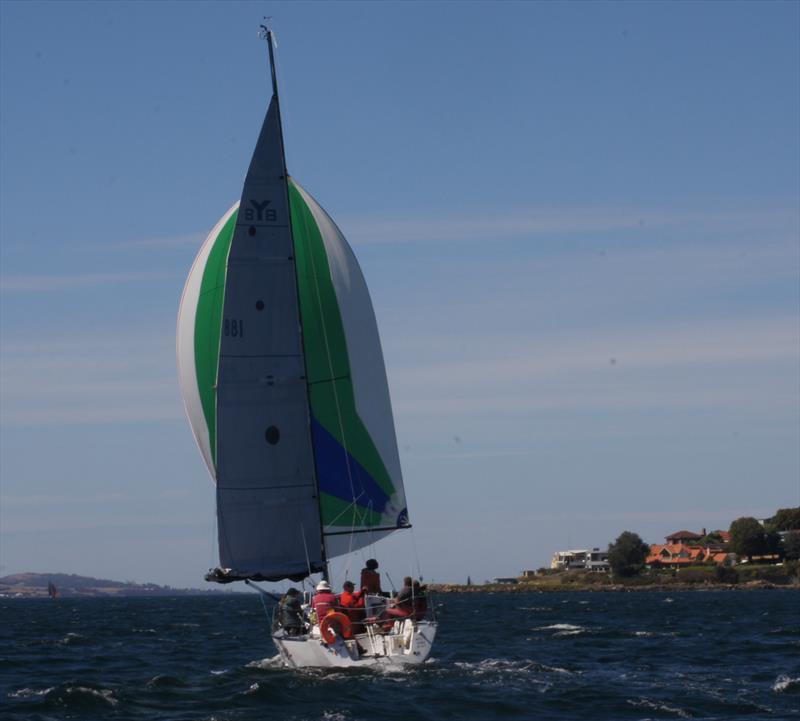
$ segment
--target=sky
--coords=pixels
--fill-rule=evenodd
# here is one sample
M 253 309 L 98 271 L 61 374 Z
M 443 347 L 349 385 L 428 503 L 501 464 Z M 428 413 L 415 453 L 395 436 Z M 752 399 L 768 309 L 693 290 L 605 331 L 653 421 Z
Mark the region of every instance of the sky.
M 371 290 L 382 338 L 413 532 L 398 533 L 370 550 L 394 580 L 412 571 L 434 581 L 480 581 L 545 566 L 556 549 L 604 547 L 626 529 L 654 543 L 675 530 L 725 529 L 739 515 L 763 517 L 800 502 L 800 6 L 793 2 L 603 3 L 0 2 L 0 573 L 63 572 L 180 586 L 203 586 L 202 574 L 217 563 L 214 490 L 184 415 L 175 366 L 175 323 L 182 286 L 201 241 L 238 196 L 270 94 L 266 47 L 256 34 L 263 15 L 273 16 L 289 170 L 332 215 L 354 247 Z M 337 562 L 335 576 L 361 568 L 359 556 Z

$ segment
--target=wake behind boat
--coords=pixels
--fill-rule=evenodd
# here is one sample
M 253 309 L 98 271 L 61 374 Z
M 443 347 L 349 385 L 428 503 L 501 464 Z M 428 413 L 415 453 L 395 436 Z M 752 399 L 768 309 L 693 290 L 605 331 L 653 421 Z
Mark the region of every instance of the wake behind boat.
M 410 528 L 382 350 L 370 296 L 353 251 L 332 219 L 301 185 L 287 173 L 271 30 L 263 27 L 268 46 L 273 93 L 244 183 L 241 198 L 219 221 L 201 247 L 185 285 L 178 317 L 177 348 L 180 384 L 189 421 L 216 488 L 220 566 L 206 576 L 214 582 L 302 580 L 317 573 L 328 579 L 330 559 L 363 549 L 399 529 Z M 291 637 L 278 625 L 272 637 L 289 666 L 334 666 L 422 663 L 429 655 L 437 624 L 416 614 L 390 621 L 381 616 L 379 597 L 365 598 L 365 630 L 360 634 L 312 616 L 305 633 Z

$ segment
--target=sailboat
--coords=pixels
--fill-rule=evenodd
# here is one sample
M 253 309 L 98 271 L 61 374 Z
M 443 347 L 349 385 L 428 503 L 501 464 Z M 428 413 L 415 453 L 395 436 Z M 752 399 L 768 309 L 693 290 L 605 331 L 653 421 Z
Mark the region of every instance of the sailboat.
M 272 94 L 239 200 L 221 218 L 202 245 L 186 281 L 179 310 L 177 340 L 179 379 L 187 415 L 203 458 L 216 485 L 219 565 L 205 577 L 215 582 L 303 580 L 317 573 L 328 579 L 330 560 L 368 546 L 396 531 L 410 528 L 385 368 L 375 316 L 367 287 L 354 253 L 333 220 L 299 182 L 287 174 L 272 32 L 262 25 L 268 48 Z M 347 638 L 347 628 L 308 622 L 300 636 L 290 636 L 285 629 L 273 625 L 273 639 L 284 662 L 291 667 L 419 664 L 427 659 L 437 630 L 435 620 L 406 618 L 387 624 L 367 623 L 364 633 Z

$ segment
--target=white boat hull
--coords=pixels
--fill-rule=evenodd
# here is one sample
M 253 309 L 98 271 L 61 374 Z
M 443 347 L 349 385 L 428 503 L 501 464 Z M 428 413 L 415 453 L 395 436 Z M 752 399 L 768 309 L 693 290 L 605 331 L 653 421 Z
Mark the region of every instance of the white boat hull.
M 272 636 L 284 664 L 293 668 L 316 667 L 368 667 L 417 665 L 425 662 L 429 656 L 437 629 L 437 622 L 425 621 L 416 622 L 407 619 L 396 622 L 391 632 L 382 634 L 372 632 L 360 634 L 349 640 L 338 638 L 331 644 L 324 643 L 316 628 L 307 636 L 289 636 L 280 631 Z M 359 654 L 358 645 L 365 652 Z

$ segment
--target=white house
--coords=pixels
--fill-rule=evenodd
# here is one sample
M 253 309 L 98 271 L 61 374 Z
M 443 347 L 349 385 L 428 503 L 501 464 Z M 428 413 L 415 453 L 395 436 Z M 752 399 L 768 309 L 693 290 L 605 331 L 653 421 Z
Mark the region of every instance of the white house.
M 590 549 L 581 549 L 562 551 L 557 551 L 553 556 L 551 562 L 551 569 L 564 570 L 572 570 L 577 569 L 604 572 L 608 571 L 610 568 L 608 561 L 608 553 L 597 548 Z

